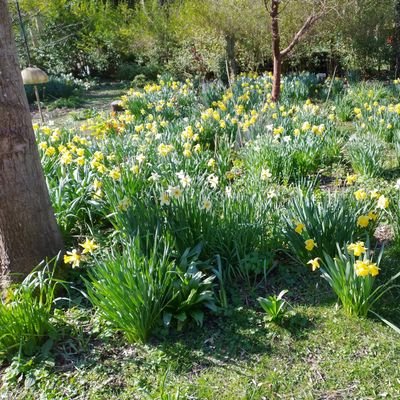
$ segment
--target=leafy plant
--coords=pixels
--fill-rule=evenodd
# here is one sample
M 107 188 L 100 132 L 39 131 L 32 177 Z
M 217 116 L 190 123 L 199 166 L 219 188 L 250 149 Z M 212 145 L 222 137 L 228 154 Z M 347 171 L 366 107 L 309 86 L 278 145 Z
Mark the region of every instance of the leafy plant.
M 272 295 L 265 298 L 260 297 L 257 299 L 259 303 L 267 315 L 265 316 L 266 321 L 270 322 L 281 323 L 287 312 L 287 302 L 284 298 L 284 296 L 289 290 L 283 290 L 277 295 Z
M 139 240 L 135 239 L 120 253 L 112 250 L 108 257 L 100 260 L 97 266 L 89 272 L 89 279 L 86 283 L 89 299 L 99 310 L 105 319 L 111 322 L 115 329 L 122 331 L 129 342 L 146 342 L 159 321 L 162 313 L 173 297 L 173 290 L 175 263 L 170 260 L 169 247 L 165 245 L 160 253 L 160 243 L 155 242 L 153 248 L 148 256 L 143 254 Z
M 392 282 L 400 276 L 400 272 L 395 275 L 385 283 L 375 287 L 375 278 L 379 273 L 379 266 L 383 253 L 383 246 L 377 256 L 375 262 L 373 262 L 373 253 L 369 247 L 369 241 L 364 248 L 364 242 L 358 242 L 345 247 L 343 250 L 337 244 L 338 254 L 334 259 L 325 252 L 321 269 L 322 276 L 329 284 L 339 299 L 345 312 L 350 315 L 363 316 L 365 317 L 374 305 L 386 292 L 394 287 Z
M 362 175 L 369 177 L 377 177 L 381 175 L 383 170 L 384 152 L 384 144 L 372 135 L 362 135 L 364 136 L 353 137 L 350 141 L 347 147 L 347 154 L 354 171 Z
M 193 319 L 198 326 L 202 326 L 204 317 L 204 309 L 205 307 L 212 311 L 217 311 L 213 289 L 213 284 L 214 276 L 208 276 L 198 268 L 210 268 L 207 264 L 198 260 L 201 252 L 201 246 L 197 246 L 192 249 L 187 249 L 181 257 L 177 266 L 176 275 L 175 289 L 173 297 L 163 313 L 163 321 L 166 326 L 170 326 L 172 320 L 175 319 L 177 323 L 177 329 L 181 330 L 188 319 Z
M 1 300 L 0 305 L 0 360 L 11 356 L 17 353 L 26 356 L 31 356 L 50 338 L 54 339 L 56 332 L 52 319 L 54 305 L 56 301 L 56 289 L 62 283 L 54 278 L 54 266 L 46 265 L 41 264 L 18 285 L 7 292 L 5 299 Z
M 143 251 L 143 245 L 138 237 L 128 244 L 120 254 L 113 251 L 107 258 L 99 261 L 99 265 L 89 272 L 89 278 L 86 282 L 89 299 L 100 311 L 105 319 L 111 322 L 115 329 L 122 331 L 129 342 L 145 342 L 149 339 L 150 335 L 163 319 L 165 325 L 169 326 L 173 318 L 177 320 L 178 329 L 182 328 L 187 319 L 193 318 L 199 326 L 203 321 L 203 306 L 215 311 L 214 296 L 212 290 L 212 283 L 213 277 L 208 277 L 197 269 L 196 262 L 198 251 L 192 252 L 188 251 L 183 254 L 179 265 L 172 257 L 172 250 L 167 244 L 163 244 L 156 234 L 153 246 L 147 251 Z
M 331 193 L 316 194 L 310 186 L 304 192 L 299 188 L 289 203 L 284 217 L 286 224 L 285 234 L 291 255 L 301 264 L 307 263 L 311 258 L 318 257 L 322 258 L 324 253 L 334 256 L 336 252 L 336 243 L 344 243 L 362 238 L 373 232 L 377 224 L 377 220 L 368 219 L 367 227 L 362 228 L 358 227 L 358 216 L 370 213 L 371 206 L 369 202 L 359 205 L 354 202 L 350 195 L 345 194 Z

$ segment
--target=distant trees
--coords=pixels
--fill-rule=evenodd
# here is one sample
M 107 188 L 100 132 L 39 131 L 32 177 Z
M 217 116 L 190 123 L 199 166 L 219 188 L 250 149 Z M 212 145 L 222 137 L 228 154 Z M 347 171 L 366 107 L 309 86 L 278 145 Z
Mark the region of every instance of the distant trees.
M 199 0 L 197 4 L 196 14 L 200 20 L 210 27 L 211 30 L 222 39 L 224 43 L 227 71 L 229 79 L 233 79 L 239 73 L 238 50 L 239 46 L 244 44 L 251 45 L 253 44 L 253 49 L 259 47 L 254 45 L 257 40 L 261 39 L 268 31 L 267 27 L 263 24 L 263 12 L 261 4 L 253 0 Z M 263 61 L 259 59 L 260 64 Z
M 50 73 L 71 72 L 79 74 L 113 75 L 123 79 L 132 79 L 136 74 L 143 74 L 153 79 L 158 73 L 169 72 L 179 77 L 194 75 L 221 76 L 228 75 L 231 79 L 242 70 L 273 68 L 278 71 L 297 63 L 299 53 L 303 60 L 315 53 L 329 53 L 332 58 L 345 69 L 374 70 L 386 70 L 400 64 L 400 8 L 398 0 L 262 0 L 73 0 L 20 0 L 32 50 L 33 59 Z M 273 97 L 279 98 L 278 72 Z M 15 24 L 16 31 L 20 28 Z

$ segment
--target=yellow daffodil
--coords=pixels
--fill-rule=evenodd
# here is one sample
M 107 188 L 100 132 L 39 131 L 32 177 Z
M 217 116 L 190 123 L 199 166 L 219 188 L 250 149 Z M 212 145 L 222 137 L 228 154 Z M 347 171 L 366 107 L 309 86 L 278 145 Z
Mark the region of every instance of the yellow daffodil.
M 312 239 L 308 239 L 306 240 L 305 241 L 305 246 L 306 250 L 311 251 L 315 248 L 313 247 L 317 247 L 317 246 L 314 240 Z
M 370 263 L 368 266 L 369 270 L 369 274 L 374 277 L 375 275 L 376 277 L 379 273 L 379 268 L 376 263 Z
M 374 277 L 375 276 L 379 274 L 379 268 L 376 263 L 373 263 L 369 260 L 357 260 L 354 265 L 354 270 L 357 276 L 364 277 L 370 275 Z
M 83 157 L 79 157 L 75 159 L 75 161 L 78 165 L 83 166 L 85 163 L 85 158 Z
M 184 157 L 189 158 L 193 155 L 192 154 L 191 150 L 187 149 L 185 149 L 182 154 L 183 154 Z
M 72 163 L 73 160 L 72 153 L 67 150 L 68 151 L 64 151 L 60 158 L 61 165 L 62 164 L 67 165 L 71 163 Z
M 347 175 L 346 180 L 346 184 L 350 186 L 354 184 L 357 180 L 357 175 L 355 174 L 351 174 L 353 175 Z
M 83 249 L 82 254 L 86 254 L 88 253 L 90 254 L 94 252 L 98 247 L 97 243 L 96 245 L 94 239 L 90 240 L 91 239 L 86 238 L 85 242 L 78 245 L 81 246 Z
M 50 157 L 54 155 L 56 153 L 56 149 L 52 146 L 51 146 L 47 148 L 45 152 L 45 155 Z
M 285 129 L 281 126 L 273 129 L 273 134 L 275 135 L 279 135 L 283 134 L 284 130 Z
M 367 198 L 367 194 L 364 189 L 360 189 L 355 192 L 354 191 L 354 195 L 357 201 L 365 200 Z
M 215 167 L 216 162 L 215 159 L 212 158 L 208 160 L 207 166 L 211 168 Z
M 137 175 L 138 174 L 140 169 L 139 165 L 135 164 L 131 166 L 130 170 L 133 174 Z
M 368 215 L 362 215 L 358 217 L 357 222 L 357 226 L 364 228 L 368 226 L 370 220 Z
M 166 156 L 174 150 L 174 146 L 170 144 L 166 144 L 162 143 L 158 146 L 158 152 L 160 155 L 165 157 Z
M 310 260 L 306 263 L 311 265 L 313 273 L 316 270 L 320 268 L 319 258 L 315 258 Z
M 375 189 L 371 191 L 370 194 L 370 198 L 372 199 L 376 199 L 380 197 L 381 196 L 379 192 Z
M 117 167 L 113 168 L 109 173 L 109 176 L 114 180 L 119 180 L 121 177 L 121 173 L 119 168 Z
M 301 129 L 304 132 L 309 131 L 311 128 L 311 124 L 308 122 L 304 122 Z
M 301 234 L 303 231 L 305 227 L 305 225 L 303 223 L 299 222 L 296 224 L 295 231 L 296 233 Z
M 364 247 L 364 242 L 359 241 L 355 243 L 352 243 L 347 247 L 348 251 L 352 251 L 354 255 L 354 256 L 358 257 L 365 253 L 366 249 L 367 250 L 365 246 Z
M 82 257 L 80 253 L 78 253 L 76 249 L 71 250 L 73 251 L 67 251 L 67 252 L 64 256 L 64 263 L 68 264 L 72 264 L 73 269 L 74 268 L 79 266 Z

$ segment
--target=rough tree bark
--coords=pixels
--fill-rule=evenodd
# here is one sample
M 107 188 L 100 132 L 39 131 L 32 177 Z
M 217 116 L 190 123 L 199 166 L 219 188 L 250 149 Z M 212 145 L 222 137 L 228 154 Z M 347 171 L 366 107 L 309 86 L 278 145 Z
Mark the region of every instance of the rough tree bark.
M 17 280 L 29 273 L 39 262 L 47 257 L 54 257 L 63 247 L 62 238 L 55 219 L 40 162 L 27 101 L 18 64 L 14 39 L 12 35 L 11 22 L 8 10 L 7 0 L 0 0 L 0 289 L 6 287 L 11 280 Z
M 272 42 L 273 66 L 273 78 L 272 99 L 274 102 L 278 100 L 280 96 L 281 81 L 282 61 L 281 55 L 280 46 L 279 17 L 279 0 L 272 0 L 271 8 L 270 12 L 271 20 Z
M 282 0 L 264 0 L 265 7 L 271 18 L 272 47 L 273 61 L 273 82 L 272 95 L 271 99 L 275 102 L 279 100 L 281 87 L 282 62 L 290 53 L 297 44 L 308 32 L 312 27 L 328 10 L 321 5 L 319 11 L 311 14 L 300 29 L 295 35 L 289 45 L 283 50 L 280 49 L 280 40 L 279 17 L 280 14 L 279 7 Z

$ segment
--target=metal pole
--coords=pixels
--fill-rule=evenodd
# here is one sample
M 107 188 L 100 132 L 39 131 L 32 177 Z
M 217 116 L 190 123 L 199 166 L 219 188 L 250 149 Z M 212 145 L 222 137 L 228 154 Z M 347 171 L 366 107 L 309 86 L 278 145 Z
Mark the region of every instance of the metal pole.
M 31 66 L 31 60 L 29 48 L 28 44 L 25 30 L 20 9 L 18 0 L 16 0 L 16 4 L 19 20 L 21 28 L 22 36 L 23 34 L 24 44 L 26 49 L 28 62 L 28 66 Z
M 41 117 L 41 121 L 44 122 L 44 117 L 43 115 L 41 106 L 40 101 L 39 92 L 37 86 L 38 85 L 34 85 L 34 89 L 35 93 L 38 106 L 39 112 Z

